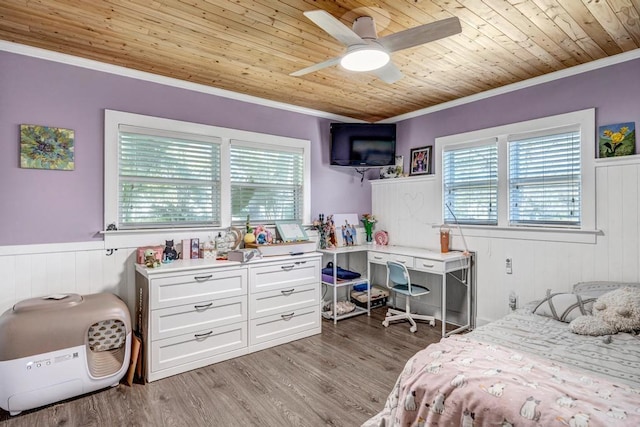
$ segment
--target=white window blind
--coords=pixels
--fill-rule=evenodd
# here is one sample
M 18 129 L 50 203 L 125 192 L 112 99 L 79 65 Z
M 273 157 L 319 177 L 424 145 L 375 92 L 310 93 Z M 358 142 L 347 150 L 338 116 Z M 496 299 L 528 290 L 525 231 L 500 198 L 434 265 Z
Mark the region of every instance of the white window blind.
M 579 226 L 581 221 L 580 207 L 581 203 L 581 151 L 580 132 L 576 130 L 524 138 L 509 137 L 509 189 L 510 211 L 509 217 L 511 225 L 550 225 Z
M 118 227 L 124 229 L 153 228 L 212 225 L 218 225 L 220 221 L 220 148 L 219 139 L 197 135 L 183 134 L 121 125 L 119 129 L 118 169 L 119 173 Z
M 445 223 L 451 223 L 472 224 L 495 225 L 498 220 L 497 204 L 498 194 L 498 154 L 496 142 L 493 143 L 443 151 L 443 188 L 444 202 L 443 213 Z
M 245 223 L 248 214 L 252 223 L 272 224 L 276 221 L 287 220 L 303 221 L 304 197 L 304 153 L 303 149 L 254 144 L 242 141 L 232 140 L 230 150 L 231 195 L 232 213 L 232 223 L 236 224 Z

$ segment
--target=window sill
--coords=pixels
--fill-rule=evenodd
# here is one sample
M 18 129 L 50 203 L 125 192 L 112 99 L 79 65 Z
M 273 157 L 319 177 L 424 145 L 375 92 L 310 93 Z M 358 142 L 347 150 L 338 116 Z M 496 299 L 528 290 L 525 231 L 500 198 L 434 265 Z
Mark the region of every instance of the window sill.
M 209 227 L 195 227 L 193 228 L 150 229 L 124 230 L 102 231 L 98 232 L 104 236 L 104 245 L 106 249 L 127 248 L 156 245 L 164 245 L 166 240 L 173 240 L 176 246 L 184 239 L 198 238 L 203 242 L 207 239 L 214 239 L 219 231 L 226 231 L 226 229 Z
M 570 229 L 535 227 L 511 227 L 489 226 L 461 225 L 460 227 L 465 237 L 472 237 L 521 240 L 545 241 L 569 243 L 596 244 L 598 235 L 603 235 L 602 230 Z M 454 223 L 450 225 L 452 235 L 459 235 L 460 231 Z M 441 225 L 433 226 L 439 228 Z

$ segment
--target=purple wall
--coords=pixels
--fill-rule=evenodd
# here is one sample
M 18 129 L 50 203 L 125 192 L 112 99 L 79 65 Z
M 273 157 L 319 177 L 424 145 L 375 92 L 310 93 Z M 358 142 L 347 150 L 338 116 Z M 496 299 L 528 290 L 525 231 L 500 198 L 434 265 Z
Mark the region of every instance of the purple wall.
M 405 170 L 408 170 L 410 149 L 427 145 L 433 145 L 436 137 L 450 135 L 590 108 L 596 108 L 596 127 L 615 123 L 636 122 L 636 129 L 640 124 L 640 58 L 626 62 L 504 94 L 410 119 L 397 123 L 398 141 L 397 155 L 404 155 Z M 640 153 L 640 142 L 636 141 L 636 151 Z
M 0 183 L 0 245 L 76 242 L 102 238 L 96 233 L 103 228 L 103 142 L 104 108 L 232 128 L 307 139 L 312 143 L 312 215 L 350 212 L 365 213 L 371 210 L 371 190 L 369 182 L 360 183 L 360 178 L 351 170 L 338 170 L 328 166 L 330 120 L 247 103 L 6 52 L 0 52 Z M 582 109 L 596 107 L 596 126 L 624 122 L 640 122 L 640 59 L 623 63 L 406 120 L 398 123 L 398 154 L 405 156 L 406 171 L 410 148 L 433 144 L 436 137 L 454 134 Z M 19 124 L 34 124 L 75 129 L 76 169 L 71 172 L 19 169 Z
M 362 184 L 353 170 L 337 170 L 328 166 L 330 120 L 234 100 L 11 53 L 0 51 L 0 213 L 0 245 L 78 242 L 102 238 L 96 233 L 103 228 L 103 156 L 104 108 L 257 132 L 311 140 L 312 217 L 317 217 L 318 213 L 369 212 L 371 208 L 371 189 L 367 180 Z M 75 133 L 75 171 L 56 171 L 19 168 L 19 124 L 34 124 L 73 129 Z

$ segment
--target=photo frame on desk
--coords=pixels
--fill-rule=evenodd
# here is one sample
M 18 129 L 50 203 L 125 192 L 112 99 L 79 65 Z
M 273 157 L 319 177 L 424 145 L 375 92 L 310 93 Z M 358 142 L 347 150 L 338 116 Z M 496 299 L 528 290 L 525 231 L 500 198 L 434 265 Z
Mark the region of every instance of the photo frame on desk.
M 283 242 L 287 242 L 308 241 L 309 239 L 301 224 L 296 222 L 276 221 L 276 227 L 279 237 Z
M 358 245 L 356 228 L 359 227 L 359 223 L 358 214 L 354 213 L 338 213 L 333 215 L 333 219 L 335 228 L 335 233 L 336 247 L 349 246 Z

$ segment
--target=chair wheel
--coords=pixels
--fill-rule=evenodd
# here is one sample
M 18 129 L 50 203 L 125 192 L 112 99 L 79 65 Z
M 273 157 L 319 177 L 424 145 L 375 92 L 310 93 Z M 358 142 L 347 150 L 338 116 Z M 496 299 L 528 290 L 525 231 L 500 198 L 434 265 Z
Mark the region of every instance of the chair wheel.
M 417 331 L 417 327 L 415 326 L 411 326 L 410 328 L 410 332 L 415 333 Z
M 387 321 L 383 321 L 382 324 L 384 327 L 388 327 L 389 326 L 389 322 Z

